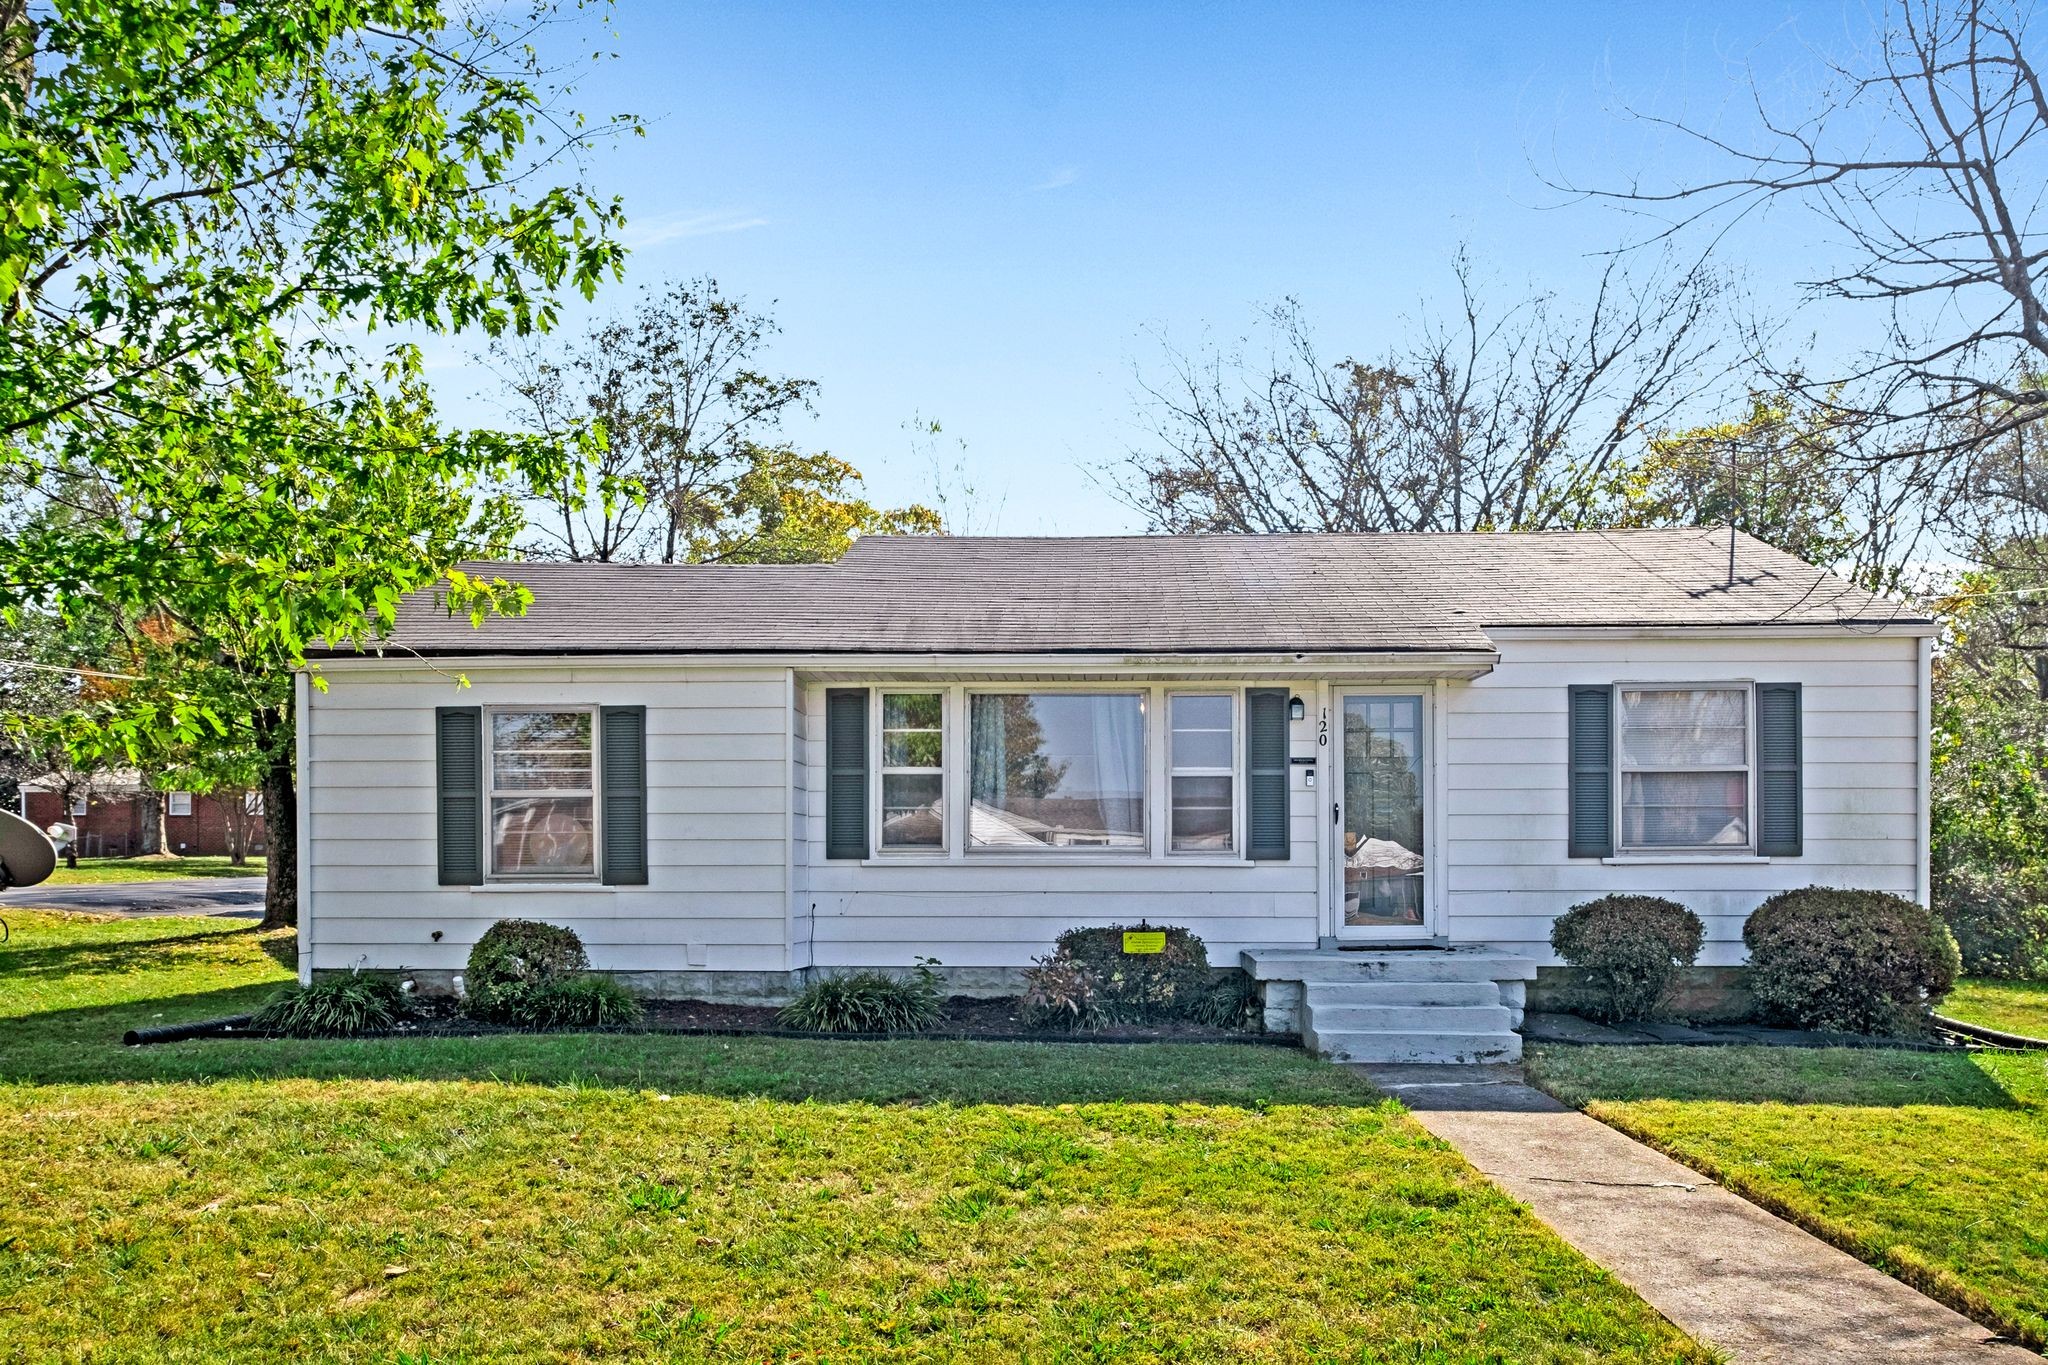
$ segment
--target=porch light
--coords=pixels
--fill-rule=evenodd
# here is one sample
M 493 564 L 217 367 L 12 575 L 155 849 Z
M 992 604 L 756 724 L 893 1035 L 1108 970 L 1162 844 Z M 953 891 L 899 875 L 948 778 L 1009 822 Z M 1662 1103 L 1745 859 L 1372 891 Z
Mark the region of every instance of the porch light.
M 1300 721 L 1305 718 L 1306 710 L 1304 700 L 1298 696 L 1291 696 L 1289 702 L 1289 715 L 1291 720 Z

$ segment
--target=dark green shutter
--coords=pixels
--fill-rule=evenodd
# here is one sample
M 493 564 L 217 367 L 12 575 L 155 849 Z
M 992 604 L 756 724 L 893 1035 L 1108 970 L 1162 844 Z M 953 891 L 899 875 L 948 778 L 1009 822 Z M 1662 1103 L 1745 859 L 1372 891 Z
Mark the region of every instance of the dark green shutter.
M 1599 858 L 1613 854 L 1613 688 L 1608 685 L 1579 686 L 1568 688 L 1568 857 Z
M 867 740 L 869 693 L 864 689 L 834 689 L 826 692 L 826 781 L 825 804 L 827 858 L 860 859 L 868 855 L 868 745 Z
M 1760 855 L 1794 857 L 1803 853 L 1801 684 L 1792 683 L 1759 683 L 1755 687 L 1758 761 L 1757 850 Z
M 1285 689 L 1248 689 L 1246 696 L 1247 845 L 1250 860 L 1285 860 L 1290 857 L 1289 802 L 1289 692 Z
M 482 713 L 480 707 L 444 707 L 436 710 L 438 880 L 441 885 L 477 885 L 483 881 Z
M 645 885 L 648 880 L 646 769 L 646 710 L 644 706 L 606 706 L 600 709 L 600 754 L 602 858 L 601 869 L 603 883 L 618 885 Z

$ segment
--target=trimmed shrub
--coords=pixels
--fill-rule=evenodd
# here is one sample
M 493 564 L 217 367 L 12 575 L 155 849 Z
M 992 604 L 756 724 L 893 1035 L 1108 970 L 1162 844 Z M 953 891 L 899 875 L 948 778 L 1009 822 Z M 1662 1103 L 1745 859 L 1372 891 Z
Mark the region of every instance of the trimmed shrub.
M 638 999 L 626 987 L 611 978 L 594 973 L 551 982 L 531 989 L 523 998 L 524 1023 L 536 1028 L 605 1030 L 631 1027 L 641 1021 L 644 1012 Z
M 1942 872 L 1934 887 L 1935 908 L 1956 938 L 1965 975 L 2021 980 L 2048 980 L 2048 909 L 2039 880 L 2003 869 L 1989 872 L 1958 868 Z
M 777 1020 L 788 1027 L 818 1032 L 861 1033 L 917 1032 L 929 1028 L 941 1016 L 943 998 L 931 959 L 920 959 L 918 969 L 909 979 L 872 971 L 822 977 L 808 985 L 794 1002 L 780 1010 Z
M 530 997 L 551 986 L 582 977 L 589 971 L 589 960 L 579 937 L 570 929 L 538 922 L 512 919 L 495 922 L 479 939 L 468 956 L 463 1011 L 473 1017 L 492 1022 L 533 1026 Z
M 1926 1031 L 1926 1014 L 1952 988 L 1961 968 L 1954 936 L 1931 910 L 1886 892 L 1810 887 L 1776 894 L 1751 915 L 1743 931 L 1750 954 L 1748 986 L 1765 1012 L 1804 1028 L 1868 1034 L 1912 1035 Z
M 1703 945 L 1704 927 L 1697 915 L 1676 902 L 1654 896 L 1614 894 L 1575 906 L 1554 922 L 1550 938 L 1553 949 L 1582 975 L 1572 998 L 1575 1007 L 1592 1018 L 1612 1022 L 1650 1018 L 1681 970 L 1694 964 Z
M 1213 981 L 1203 941 L 1185 928 L 1163 928 L 1142 923 L 1134 926 L 1120 925 L 1071 929 L 1056 938 L 1054 958 L 1070 959 L 1093 975 L 1095 1010 L 1113 1020 L 1188 1017 L 1211 992 Z M 1154 954 L 1130 954 L 1123 951 L 1123 939 L 1126 932 L 1165 933 L 1164 951 Z
M 334 1037 L 392 1028 L 413 1013 L 396 980 L 388 976 L 352 972 L 342 975 L 316 977 L 310 985 L 291 984 L 278 992 L 254 1015 L 253 1028 L 296 1037 Z

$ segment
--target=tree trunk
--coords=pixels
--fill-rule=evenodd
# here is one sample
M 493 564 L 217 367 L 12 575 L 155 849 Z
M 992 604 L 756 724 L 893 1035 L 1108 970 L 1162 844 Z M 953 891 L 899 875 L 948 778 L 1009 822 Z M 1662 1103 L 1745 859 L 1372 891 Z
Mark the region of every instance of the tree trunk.
M 137 852 L 142 855 L 156 855 L 166 851 L 167 828 L 165 816 L 166 800 L 162 793 L 151 787 L 139 791 L 137 800 L 140 807 L 137 834 Z
M 298 926 L 298 878 L 297 874 L 295 758 L 290 740 L 279 742 L 278 736 L 291 734 L 293 719 L 288 707 L 281 718 L 266 718 L 269 724 L 258 724 L 267 758 L 262 785 L 264 815 L 266 822 L 266 905 L 263 928 Z

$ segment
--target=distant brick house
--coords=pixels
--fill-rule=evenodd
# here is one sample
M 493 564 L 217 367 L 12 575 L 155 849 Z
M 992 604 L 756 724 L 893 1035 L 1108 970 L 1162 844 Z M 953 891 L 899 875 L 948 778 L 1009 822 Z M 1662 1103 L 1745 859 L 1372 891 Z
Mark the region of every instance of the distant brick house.
M 60 822 L 78 828 L 77 852 L 84 857 L 132 856 L 146 850 L 153 813 L 138 774 L 131 770 L 114 770 L 95 777 L 90 795 L 69 807 L 51 778 L 31 779 L 21 784 L 21 814 L 41 829 Z M 226 855 L 231 851 L 231 813 L 226 802 L 243 799 L 249 853 L 261 855 L 265 849 L 265 826 L 259 796 L 222 796 L 172 791 L 160 794 L 166 805 L 163 852 L 185 855 Z

